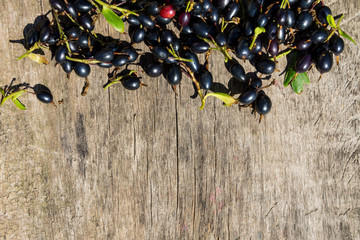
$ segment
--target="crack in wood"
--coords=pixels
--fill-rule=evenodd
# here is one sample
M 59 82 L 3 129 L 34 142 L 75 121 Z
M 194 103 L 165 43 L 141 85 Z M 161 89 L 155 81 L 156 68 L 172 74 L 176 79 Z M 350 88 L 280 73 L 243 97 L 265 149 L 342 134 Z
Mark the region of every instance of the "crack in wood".
M 264 218 L 265 218 L 269 215 L 272 210 L 277 204 L 279 202 L 275 202 L 275 204 L 270 208 L 268 212 L 265 216 Z

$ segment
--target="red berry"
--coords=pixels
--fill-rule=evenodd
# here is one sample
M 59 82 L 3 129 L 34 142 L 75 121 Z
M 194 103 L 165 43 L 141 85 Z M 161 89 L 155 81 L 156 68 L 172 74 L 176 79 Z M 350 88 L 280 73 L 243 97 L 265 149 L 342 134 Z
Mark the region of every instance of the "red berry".
M 175 16 L 176 12 L 173 6 L 171 5 L 167 5 L 163 7 L 160 11 L 159 15 L 164 18 L 173 18 Z

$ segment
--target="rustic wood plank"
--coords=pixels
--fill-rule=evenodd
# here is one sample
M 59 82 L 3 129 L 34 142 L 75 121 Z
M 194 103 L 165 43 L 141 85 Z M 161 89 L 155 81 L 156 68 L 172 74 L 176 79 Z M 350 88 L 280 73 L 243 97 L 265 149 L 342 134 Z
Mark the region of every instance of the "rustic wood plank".
M 28 60 L 18 61 L 14 59 L 25 51 L 21 46 L 8 41 L 22 38 L 22 28 L 39 14 L 49 8 L 48 1 L 0 1 L 0 39 L 1 53 L 5 61 L 0 65 L 1 87 L 16 78 L 16 82 L 41 83 L 52 89 L 56 100 L 65 100 L 57 108 L 40 103 L 30 94 L 20 98 L 29 109 L 24 113 L 8 103 L 0 110 L 0 147 L 2 154 L 0 158 L 0 236 L 5 239 L 256 239 L 360 239 L 359 172 L 360 142 L 359 119 L 359 80 L 360 52 L 357 46 L 348 43 L 339 66 L 317 83 L 318 74 L 312 69 L 310 76 L 312 82 L 301 95 L 295 95 L 288 89 L 276 86 L 267 91 L 273 102 L 273 109 L 260 125 L 249 109 L 226 108 L 217 99 L 209 99 L 203 111 L 198 110 L 199 100 L 190 98 L 194 91 L 187 78 L 176 90 L 180 96 L 176 97 L 164 79 L 142 79 L 150 86 L 131 93 L 117 85 L 104 92 L 101 86 L 106 82 L 108 71 L 94 68 L 90 77 L 91 87 L 86 97 L 79 96 L 84 81 L 74 76 L 68 81 L 59 67 L 41 66 Z M 355 1 L 333 1 L 329 3 L 335 14 L 345 13 L 344 28 L 355 39 L 359 40 L 359 3 Z M 214 54 L 210 65 L 216 81 L 227 86 L 230 76 L 223 67 L 221 54 Z M 104 33 L 117 34 L 100 19 Z M 246 65 L 248 72 L 253 67 Z

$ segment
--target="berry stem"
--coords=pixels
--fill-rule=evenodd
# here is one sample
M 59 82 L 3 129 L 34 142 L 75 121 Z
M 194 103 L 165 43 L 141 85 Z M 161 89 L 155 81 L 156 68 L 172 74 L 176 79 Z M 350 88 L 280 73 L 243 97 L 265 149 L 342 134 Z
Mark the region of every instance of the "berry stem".
M 71 61 L 84 63 L 89 64 L 94 64 L 101 63 L 100 61 L 93 59 L 80 59 L 74 58 L 67 56 L 66 55 L 66 59 Z
M 188 66 L 182 62 L 180 63 L 183 68 L 186 69 L 187 73 L 191 76 L 190 77 L 195 85 L 197 89 L 197 91 L 200 97 L 202 102 L 204 101 L 204 97 L 201 91 L 199 82 L 196 79 L 193 72 L 192 72 Z
M 20 60 L 26 57 L 35 50 L 40 48 L 41 47 L 37 44 L 39 43 L 35 43 L 26 53 L 17 58 L 17 60 Z
M 132 14 L 133 15 L 139 16 L 138 15 L 136 12 L 123 8 L 119 7 L 116 5 L 112 5 L 105 3 L 100 0 L 89 0 L 90 3 L 97 7 L 97 5 L 93 2 L 95 2 L 100 5 L 108 8 L 116 10 L 120 12 L 124 15 L 127 16 Z

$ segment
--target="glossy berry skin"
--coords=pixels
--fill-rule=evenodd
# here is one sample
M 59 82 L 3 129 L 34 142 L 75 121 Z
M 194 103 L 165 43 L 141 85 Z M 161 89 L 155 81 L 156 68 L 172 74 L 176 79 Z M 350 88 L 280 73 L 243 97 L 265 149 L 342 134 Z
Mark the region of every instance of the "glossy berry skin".
M 225 37 L 224 33 L 220 32 L 216 35 L 215 40 L 215 42 L 221 47 L 225 46 L 227 41 L 226 36 Z
M 193 73 L 195 73 L 199 71 L 200 67 L 199 61 L 197 56 L 196 54 L 189 51 L 186 51 L 184 55 L 185 60 L 186 59 L 189 59 L 193 61 L 191 62 L 185 62 L 185 63 L 190 69 Z
M 166 79 L 170 85 L 174 86 L 179 84 L 181 81 L 182 77 L 182 73 L 181 68 L 177 65 L 171 65 L 168 70 L 166 74 Z
M 240 4 L 237 3 L 237 2 L 233 2 L 229 4 L 226 9 L 224 15 L 224 19 L 227 21 L 231 21 L 233 17 L 235 17 L 238 13 L 240 9 Z
M 273 73 L 275 69 L 275 63 L 273 61 L 266 59 L 260 59 L 255 62 L 255 67 L 257 71 L 263 74 L 267 74 L 268 75 Z
M 208 12 L 212 10 L 213 6 L 211 2 L 211 0 L 203 0 L 202 3 L 202 5 L 203 11 Z
M 248 39 L 242 38 L 238 43 L 235 49 L 235 53 L 238 58 L 240 59 L 244 59 L 244 60 L 249 58 L 250 52 L 250 48 L 249 50 L 250 43 Z
M 89 15 L 85 14 L 83 15 L 79 18 L 79 22 L 81 26 L 90 31 L 92 31 L 94 29 L 93 22 L 92 18 Z
M 296 28 L 301 31 L 306 29 L 311 26 L 313 19 L 311 13 L 307 12 L 302 12 L 298 17 L 297 21 L 296 22 Z
M 277 32 L 277 36 L 276 38 L 279 43 L 283 43 L 285 41 L 286 35 L 286 31 L 285 27 L 280 27 Z
M 135 26 L 140 26 L 140 22 L 138 18 L 136 18 L 138 17 L 134 15 L 130 15 L 127 17 L 127 21 L 130 25 Z
M 141 86 L 141 82 L 139 78 L 131 76 L 127 77 L 125 77 L 121 82 L 124 88 L 128 90 L 136 90 Z
M 262 80 L 261 79 L 256 77 L 257 78 L 252 79 L 250 85 L 255 88 L 257 89 L 261 88 L 262 84 Z
M 276 40 L 272 40 L 270 43 L 268 50 L 269 53 L 273 56 L 277 56 L 277 55 L 279 51 L 279 45 L 277 41 Z
M 296 48 L 301 51 L 303 51 L 309 49 L 312 43 L 310 39 L 303 39 L 305 40 L 301 40 L 296 44 Z
M 72 39 L 77 38 L 79 38 L 82 33 L 82 30 L 78 27 L 74 27 L 70 28 L 70 29 L 66 31 L 67 36 Z
M 310 8 L 314 0 L 299 0 L 299 7 L 302 9 L 306 9 Z
M 62 1 L 64 0 L 49 0 L 49 2 L 52 8 L 56 9 L 59 12 L 63 12 L 65 10 L 66 6 L 64 2 Z
M 113 67 L 113 64 L 110 62 L 100 62 L 102 63 L 97 63 L 98 66 L 102 68 L 109 68 Z
M 159 15 L 164 18 L 172 18 L 174 17 L 176 13 L 175 8 L 171 5 L 167 5 L 165 6 L 160 10 Z
M 161 60 L 164 60 L 168 58 L 169 57 L 169 53 L 167 49 L 161 46 L 155 46 L 152 50 L 152 54 L 157 58 Z
M 191 15 L 189 12 L 184 12 L 180 14 L 178 20 L 179 24 L 182 26 L 186 26 L 190 23 Z
M 322 74 L 330 71 L 333 65 L 333 60 L 332 53 L 328 52 L 330 51 L 326 51 L 321 55 L 320 55 L 316 61 L 316 67 L 318 71 Z
M 246 81 L 246 77 L 244 68 L 238 63 L 233 63 L 230 67 L 230 72 L 232 75 L 234 77 L 242 82 L 245 82 Z
M 115 67 L 120 67 L 126 65 L 128 62 L 128 56 L 124 55 L 118 55 L 116 56 L 115 56 L 111 62 Z
M 165 44 L 168 45 L 172 44 L 174 39 L 174 35 L 173 35 L 172 31 L 168 30 L 166 30 L 162 32 L 160 37 L 160 41 Z
M 91 70 L 89 65 L 87 64 L 78 62 L 78 63 L 75 64 L 74 70 L 77 76 L 78 75 L 80 77 L 85 77 L 89 76 Z
M 331 9 L 327 6 L 324 6 L 317 9 L 316 14 L 318 20 L 325 26 L 329 25 L 328 24 L 327 20 L 327 16 L 332 14 L 332 13 Z
M 158 2 L 150 2 L 148 6 L 147 4 L 146 11 L 147 15 L 153 16 L 157 16 L 158 15 L 160 11 L 159 4 Z
M 148 29 L 153 29 L 155 26 L 155 22 L 152 20 L 151 20 L 149 16 L 143 14 L 139 14 L 138 18 L 141 24 Z
M 211 73 L 207 70 L 206 70 L 200 74 L 199 81 L 201 87 L 205 90 L 209 90 L 211 88 L 213 81 L 213 77 Z
M 262 42 L 260 38 L 257 38 L 254 45 L 253 49 L 251 51 L 252 53 L 259 54 L 262 50 Z
M 294 12 L 290 9 L 287 9 L 286 12 L 286 19 L 285 24 L 284 24 L 286 28 L 291 28 L 295 25 L 296 19 Z
M 132 62 L 136 61 L 136 58 L 137 60 L 139 54 L 138 54 L 136 50 L 131 47 L 126 47 L 128 48 L 124 48 L 121 52 L 127 54 L 128 56 L 128 62 Z
M 45 26 L 41 31 L 39 36 L 39 40 L 43 43 L 47 43 L 50 39 L 51 35 L 50 30 L 50 26 Z
M 230 0 L 218 0 L 216 1 L 217 5 L 218 7 L 219 5 L 219 8 L 223 9 L 232 1 Z
M 69 41 L 68 43 L 70 51 L 74 53 L 78 53 L 79 52 L 79 48 L 75 41 Z
M 330 50 L 337 56 L 339 56 L 344 50 L 345 45 L 343 39 L 340 37 L 336 35 L 333 35 L 330 40 L 329 43 Z
M 78 15 L 78 11 L 74 5 L 75 4 L 69 3 L 68 4 L 66 8 L 66 12 L 70 14 L 73 19 L 77 19 Z
M 90 44 L 92 45 L 93 43 L 92 38 L 87 34 L 83 33 L 82 36 L 81 34 L 77 41 L 78 46 L 82 49 L 88 49 L 89 47 L 89 38 L 90 40 Z
M 27 48 L 30 48 L 32 46 L 38 41 L 39 37 L 37 31 L 36 32 L 35 28 L 32 28 L 26 33 L 25 38 L 25 44 Z
M 251 21 L 246 21 L 244 27 L 244 31 L 243 33 L 245 37 L 248 37 L 253 35 L 254 34 L 254 30 L 255 30 L 254 26 Z
M 66 60 L 61 64 L 63 70 L 65 71 L 63 72 L 69 73 L 67 74 L 71 73 L 74 67 L 74 65 L 72 61 Z
M 55 61 L 60 64 L 62 64 L 66 59 L 66 55 L 68 51 L 65 45 L 60 45 L 62 46 L 59 46 L 55 53 Z
M 43 90 L 41 90 L 37 92 L 36 91 L 36 95 L 38 99 L 39 100 L 44 103 L 52 103 L 53 101 L 53 97 L 51 93 L 51 92 Z
M 133 33 L 131 37 L 132 42 L 135 43 L 140 43 L 145 40 L 146 35 L 146 31 L 142 28 L 137 28 L 139 29 L 136 29 Z
M 220 18 L 221 18 L 220 13 L 218 9 L 219 8 L 212 8 L 212 11 L 208 12 L 207 12 L 206 16 L 207 14 L 208 18 L 215 26 L 219 24 Z
M 227 45 L 231 47 L 235 47 L 237 45 L 238 41 L 238 40 L 242 35 L 242 31 L 239 27 L 235 26 L 236 27 L 231 28 L 228 34 L 227 35 Z
M 86 0 L 78 0 L 74 2 L 74 5 L 76 9 L 80 12 L 84 13 L 89 12 L 92 8 L 92 4 Z
M 257 17 L 256 22 L 257 23 L 259 27 L 265 27 L 267 24 L 269 19 L 268 19 L 267 15 L 263 14 L 261 14 Z
M 312 43 L 314 44 L 318 44 L 324 42 L 327 38 L 329 34 L 327 30 L 323 28 L 321 28 L 317 30 L 312 33 L 310 37 Z
M 96 52 L 94 56 L 95 59 L 101 62 L 109 62 L 113 60 L 114 56 L 114 52 L 110 49 L 103 49 L 103 50 Z
M 281 8 L 277 11 L 276 18 L 276 20 L 277 24 L 282 25 L 284 25 L 286 21 L 286 10 Z
M 263 94 L 259 94 L 255 101 L 255 110 L 258 114 L 263 115 L 265 115 L 269 113 L 272 107 L 272 103 L 270 99 L 267 95 Z
M 299 73 L 303 73 L 307 71 L 310 67 L 311 66 L 311 62 L 312 58 L 311 59 L 311 54 L 307 53 L 297 59 L 297 61 L 295 67 L 296 72 Z
M 172 22 L 173 20 L 173 18 L 164 18 L 159 15 L 156 17 L 156 23 L 159 25 L 166 25 Z
M 164 69 L 162 63 L 155 62 L 151 62 L 146 65 L 146 69 L 145 70 L 146 74 L 151 77 L 157 77 L 161 75 L 164 71 Z
M 277 34 L 277 26 L 274 22 L 270 22 L 270 23 L 266 25 L 266 35 L 269 40 L 274 40 L 276 38 Z
M 205 22 L 199 21 L 195 21 L 197 22 L 193 23 L 192 27 L 195 34 L 196 34 L 200 37 L 205 38 L 209 36 L 209 27 Z
M 256 89 L 251 86 L 245 91 L 245 92 L 240 95 L 238 99 L 241 104 L 243 105 L 247 105 L 253 103 L 256 99 L 258 95 L 258 93 L 257 89 Z
M 196 43 L 192 44 L 191 48 L 190 48 L 192 52 L 197 53 L 204 53 L 208 51 L 210 47 L 210 45 L 206 42 L 194 42 Z

